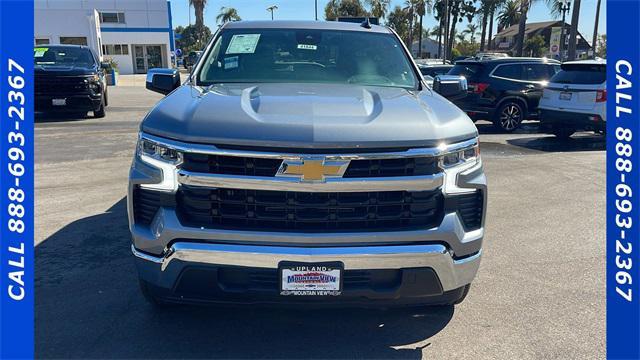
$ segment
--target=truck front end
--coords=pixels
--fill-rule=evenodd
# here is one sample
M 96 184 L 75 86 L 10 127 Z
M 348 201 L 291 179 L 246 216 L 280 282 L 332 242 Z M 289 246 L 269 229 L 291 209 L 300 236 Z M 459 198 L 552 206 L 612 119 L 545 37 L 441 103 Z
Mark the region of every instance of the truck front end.
M 130 174 L 128 207 L 132 246 L 144 295 L 154 303 L 181 302 L 276 303 L 386 305 L 456 304 L 464 299 L 480 264 L 485 219 L 487 191 L 476 128 L 464 113 L 421 83 L 420 75 L 396 36 L 383 27 L 361 29 L 355 24 L 281 23 L 227 24 L 211 42 L 189 81 L 160 102 L 143 122 Z M 283 48 L 282 38 L 302 54 L 293 62 L 290 52 L 274 62 L 277 69 L 299 81 L 301 72 L 291 71 L 299 67 L 334 75 L 332 64 L 354 70 L 360 67 L 341 65 L 344 60 L 364 65 L 376 54 L 400 51 L 393 63 L 406 62 L 400 69 L 385 68 L 383 75 L 350 75 L 344 84 L 316 81 L 292 84 L 288 81 L 207 81 L 207 75 L 217 80 L 271 56 L 270 51 Z M 348 51 L 347 45 L 372 40 L 381 46 L 365 46 L 376 51 L 372 56 L 334 58 L 336 53 Z M 323 46 L 328 48 L 325 55 L 318 53 Z M 302 62 L 300 56 L 315 56 Z

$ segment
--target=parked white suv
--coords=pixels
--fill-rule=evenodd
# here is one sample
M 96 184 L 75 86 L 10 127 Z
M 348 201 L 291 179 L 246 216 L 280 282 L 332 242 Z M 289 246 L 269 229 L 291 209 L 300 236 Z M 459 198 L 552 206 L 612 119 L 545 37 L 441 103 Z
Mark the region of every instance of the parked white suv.
M 588 130 L 603 133 L 606 128 L 606 102 L 607 98 L 606 85 L 606 61 L 601 60 L 568 61 L 561 65 L 561 71 L 555 74 L 549 81 L 548 85 L 544 90 L 539 105 L 542 128 L 560 138 L 568 138 L 575 132 L 581 130 Z

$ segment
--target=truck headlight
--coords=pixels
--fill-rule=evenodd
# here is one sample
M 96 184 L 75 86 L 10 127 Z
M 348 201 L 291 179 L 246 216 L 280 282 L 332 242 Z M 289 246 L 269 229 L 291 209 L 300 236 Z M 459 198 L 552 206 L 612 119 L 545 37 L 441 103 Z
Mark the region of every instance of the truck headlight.
M 177 190 L 177 173 L 178 167 L 182 162 L 182 153 L 166 145 L 140 137 L 137 145 L 136 156 L 143 162 L 162 171 L 162 181 L 154 184 L 141 184 L 140 187 L 147 189 L 174 192 Z
M 445 174 L 444 187 L 444 192 L 447 194 L 451 194 L 466 193 L 475 191 L 477 189 L 471 188 L 464 188 L 458 187 L 457 182 L 459 174 L 463 173 L 470 169 L 481 166 L 481 161 L 479 145 L 476 142 L 476 144 L 467 148 L 446 153 L 440 156 L 439 161 L 439 165 Z

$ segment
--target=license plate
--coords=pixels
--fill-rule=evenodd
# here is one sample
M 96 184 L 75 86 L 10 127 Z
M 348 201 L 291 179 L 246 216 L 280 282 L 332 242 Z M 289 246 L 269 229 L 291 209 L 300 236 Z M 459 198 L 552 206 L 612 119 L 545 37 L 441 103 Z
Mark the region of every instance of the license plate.
M 562 100 L 571 100 L 572 96 L 572 93 L 568 92 L 561 92 L 559 96 L 559 99 Z
M 280 279 L 280 291 L 281 295 L 294 296 L 336 296 L 341 294 L 342 288 L 342 279 L 343 267 L 341 263 L 321 263 L 317 264 L 301 263 L 287 263 L 280 263 L 279 269 Z
M 66 106 L 66 99 L 52 99 L 52 105 L 55 106 Z

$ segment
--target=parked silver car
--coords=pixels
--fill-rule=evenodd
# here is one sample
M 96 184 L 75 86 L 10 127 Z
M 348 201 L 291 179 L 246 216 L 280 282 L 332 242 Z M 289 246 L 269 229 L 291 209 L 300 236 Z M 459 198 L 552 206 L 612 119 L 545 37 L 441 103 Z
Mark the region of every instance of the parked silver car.
M 487 192 L 476 127 L 466 114 L 423 83 L 418 69 L 397 35 L 386 27 L 335 22 L 228 22 L 215 34 L 187 81 L 181 85 L 176 70 L 153 70 L 148 75 L 147 88 L 167 94 L 143 120 L 130 175 L 128 207 L 132 244 L 143 294 L 156 305 L 171 302 L 225 302 L 242 303 L 271 302 L 409 305 L 414 304 L 454 304 L 463 300 L 480 264 L 485 218 Z M 446 93 L 456 86 L 455 80 L 437 85 Z

